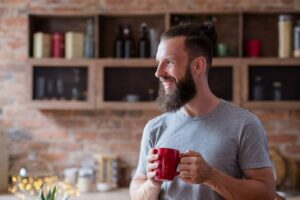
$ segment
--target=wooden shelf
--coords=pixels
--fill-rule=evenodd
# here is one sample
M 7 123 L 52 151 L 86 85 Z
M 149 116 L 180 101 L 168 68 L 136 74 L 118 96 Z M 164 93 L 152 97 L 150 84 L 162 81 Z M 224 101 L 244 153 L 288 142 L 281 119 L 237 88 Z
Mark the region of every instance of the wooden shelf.
M 152 70 L 149 74 L 155 79 L 154 75 L 157 64 L 155 58 L 143 59 L 138 58 L 122 59 L 117 59 L 113 58 L 113 46 L 116 28 L 120 25 L 131 25 L 133 32 L 133 39 L 136 46 L 138 39 L 139 27 L 142 22 L 146 22 L 148 27 L 157 29 L 160 34 L 174 24 L 174 17 L 191 17 L 199 23 L 204 21 L 208 18 L 215 17 L 217 30 L 219 34 L 218 42 L 223 42 L 228 44 L 232 50 L 232 57 L 214 57 L 212 70 L 213 81 L 218 85 L 212 86 L 217 90 L 227 90 L 225 94 L 231 93 L 230 101 L 238 105 L 253 109 L 300 109 L 300 101 L 282 101 L 276 102 L 267 100 L 265 101 L 252 101 L 249 97 L 249 80 L 252 78 L 249 69 L 257 68 L 264 71 L 266 66 L 270 68 L 270 75 L 272 75 L 272 71 L 285 66 L 296 69 L 297 73 L 300 66 L 300 58 L 287 58 L 285 59 L 277 58 L 278 40 L 278 15 L 287 13 L 293 15 L 293 22 L 300 19 L 300 15 L 299 11 L 291 9 L 279 10 L 250 10 L 236 9 L 232 10 L 214 9 L 202 9 L 189 11 L 185 10 L 143 11 L 117 11 L 84 13 L 80 12 L 30 12 L 29 16 L 28 37 L 28 53 L 29 57 L 28 62 L 30 66 L 28 70 L 28 91 L 30 104 L 34 107 L 40 109 L 69 109 L 73 110 L 90 109 L 119 109 L 140 110 L 157 109 L 156 105 L 152 101 L 126 102 L 121 99 L 117 101 L 110 99 L 105 99 L 105 88 L 109 83 L 105 83 L 105 72 L 111 80 L 116 81 L 115 85 L 122 87 L 128 83 L 117 82 L 123 77 L 118 75 L 116 79 L 111 77 L 112 73 L 119 70 L 119 75 L 123 69 L 142 69 L 142 75 L 146 71 Z M 85 102 L 50 100 L 32 100 L 33 82 L 33 68 L 36 67 L 75 67 L 87 67 L 88 71 L 88 98 Z M 93 19 L 94 24 L 95 44 L 95 58 L 91 59 L 74 59 L 54 58 L 32 59 L 33 37 L 33 33 L 40 31 L 51 33 L 56 32 L 76 31 L 85 32 L 88 19 Z M 254 39 L 262 39 L 262 57 L 252 58 L 245 57 L 245 40 Z M 150 80 L 139 77 L 137 85 L 143 85 Z M 225 83 L 230 82 L 231 86 L 226 85 Z M 125 72 L 124 74 L 129 74 L 132 72 Z M 131 74 L 129 80 L 133 79 Z
M 158 108 L 155 104 L 154 102 L 104 102 L 97 106 L 98 109 L 102 109 L 119 110 L 158 110 Z
M 281 110 L 296 109 L 300 109 L 300 103 L 297 101 L 260 101 L 250 102 L 248 101 L 243 103 L 243 107 L 247 108 L 248 109 L 259 109 L 263 110 L 267 109 L 276 110 Z
M 94 108 L 95 107 L 93 102 L 88 102 L 82 101 L 84 102 L 79 101 L 69 100 L 34 100 L 29 102 L 30 107 L 37 109 L 46 110 L 93 110 Z

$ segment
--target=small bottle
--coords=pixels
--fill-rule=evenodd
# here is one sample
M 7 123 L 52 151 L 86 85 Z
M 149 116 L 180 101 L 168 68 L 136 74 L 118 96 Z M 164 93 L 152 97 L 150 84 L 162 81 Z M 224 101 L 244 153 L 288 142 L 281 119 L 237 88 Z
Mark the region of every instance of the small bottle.
M 132 34 L 131 32 L 131 28 L 130 26 L 126 26 L 126 28 L 125 26 L 123 30 L 124 36 L 124 57 L 127 58 L 132 58 L 134 54 L 133 52 L 134 50 L 133 46 L 133 42 L 131 34 Z
M 278 101 L 282 100 L 282 83 L 280 81 L 276 81 L 274 82 L 273 83 L 273 90 L 272 99 L 276 101 Z
M 149 58 L 150 56 L 150 47 L 149 32 L 146 23 L 142 23 L 140 29 L 139 47 L 139 57 L 142 58 Z
M 296 26 L 294 28 L 294 53 L 293 51 L 294 57 L 300 57 L 300 21 L 298 21 Z
M 84 43 L 84 56 L 87 58 L 93 58 L 94 56 L 94 29 L 93 20 L 89 19 L 91 20 L 88 20 L 86 31 Z
M 123 58 L 124 56 L 124 44 L 123 31 L 123 27 L 121 26 L 119 26 L 116 32 L 116 37 L 114 43 L 114 57 L 117 58 Z
M 262 77 L 260 76 L 256 76 L 254 80 L 253 91 L 252 90 L 253 100 L 264 100 L 264 91 L 262 83 Z
M 292 43 L 292 25 L 291 16 L 289 15 L 280 15 L 279 18 L 278 26 L 279 30 L 279 43 L 278 48 L 279 58 L 286 58 L 291 57 Z

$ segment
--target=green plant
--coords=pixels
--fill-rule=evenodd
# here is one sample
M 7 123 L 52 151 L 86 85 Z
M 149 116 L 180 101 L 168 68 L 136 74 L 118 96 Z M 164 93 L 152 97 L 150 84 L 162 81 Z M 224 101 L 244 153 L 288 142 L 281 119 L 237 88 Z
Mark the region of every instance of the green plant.
M 52 189 L 50 189 L 46 197 L 45 196 L 43 190 L 42 191 L 40 196 L 41 198 L 41 200 L 55 200 L 56 186 L 51 190 Z

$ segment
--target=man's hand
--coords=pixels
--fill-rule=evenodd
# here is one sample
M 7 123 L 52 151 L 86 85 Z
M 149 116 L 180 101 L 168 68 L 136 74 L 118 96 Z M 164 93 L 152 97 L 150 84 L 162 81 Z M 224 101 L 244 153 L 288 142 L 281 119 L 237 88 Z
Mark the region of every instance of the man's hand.
M 199 153 L 189 150 L 181 154 L 181 159 L 178 167 L 180 171 L 180 177 L 186 182 L 192 184 L 198 184 L 202 183 L 206 181 L 210 175 L 212 170 L 212 167 L 208 165 L 201 155 Z
M 158 162 L 154 162 L 159 159 L 159 155 L 155 153 L 155 149 L 151 149 L 148 151 L 147 162 L 146 170 L 147 172 L 147 177 L 148 179 L 154 187 L 155 186 L 160 187 L 162 183 L 162 181 L 158 181 L 153 178 L 156 176 L 156 171 L 154 170 L 158 168 Z

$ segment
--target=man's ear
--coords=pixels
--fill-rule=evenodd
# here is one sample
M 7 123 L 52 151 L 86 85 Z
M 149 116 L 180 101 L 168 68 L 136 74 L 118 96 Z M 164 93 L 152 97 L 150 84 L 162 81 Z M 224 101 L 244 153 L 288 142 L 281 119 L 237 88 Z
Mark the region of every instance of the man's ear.
M 192 69 L 193 73 L 198 75 L 205 74 L 206 68 L 206 59 L 204 57 L 200 56 L 196 58 L 192 61 Z

